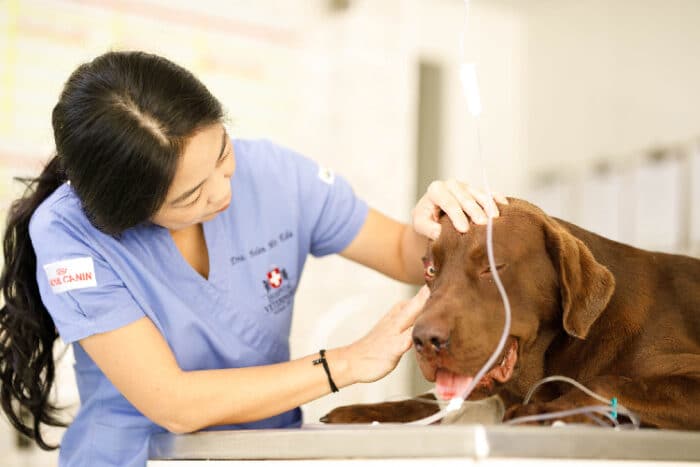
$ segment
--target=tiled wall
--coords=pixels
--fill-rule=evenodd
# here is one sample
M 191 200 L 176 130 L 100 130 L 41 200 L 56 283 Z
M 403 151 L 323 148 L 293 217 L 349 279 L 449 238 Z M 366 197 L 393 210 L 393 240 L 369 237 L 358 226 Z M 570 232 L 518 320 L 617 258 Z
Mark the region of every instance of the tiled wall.
M 639 154 L 635 157 L 600 162 L 580 170 L 569 170 L 564 174 L 550 173 L 534 179 L 531 189 L 526 191 L 526 197 L 552 215 L 568 220 L 608 238 L 649 250 L 700 256 L 700 200 L 698 196 L 700 183 L 700 145 L 696 142 L 688 142 L 668 148 Z

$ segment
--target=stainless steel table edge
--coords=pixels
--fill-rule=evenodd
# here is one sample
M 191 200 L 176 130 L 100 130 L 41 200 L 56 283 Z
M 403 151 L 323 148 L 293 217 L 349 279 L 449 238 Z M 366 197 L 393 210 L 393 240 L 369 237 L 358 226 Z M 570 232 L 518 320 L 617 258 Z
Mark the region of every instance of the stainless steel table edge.
M 312 425 L 297 429 L 210 431 L 184 435 L 160 434 L 152 436 L 148 457 L 153 460 L 197 459 L 236 460 L 311 459 L 348 459 L 417 458 L 545 458 L 631 460 L 700 461 L 700 432 L 643 429 L 634 431 L 577 426 L 554 427 L 512 427 L 500 425 L 487 426 L 479 425 L 413 426 L 385 424 L 377 426 L 335 425 Z

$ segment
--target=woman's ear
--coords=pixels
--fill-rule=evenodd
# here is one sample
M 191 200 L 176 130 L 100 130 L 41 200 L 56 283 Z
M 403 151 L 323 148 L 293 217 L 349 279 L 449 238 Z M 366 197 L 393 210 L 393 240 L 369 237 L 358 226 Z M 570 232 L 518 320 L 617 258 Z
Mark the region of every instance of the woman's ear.
M 551 218 L 546 218 L 544 225 L 546 248 L 559 277 L 562 311 L 562 321 L 565 331 L 570 335 L 581 339 L 585 339 L 591 327 L 606 308 L 615 289 L 615 279 L 611 272 L 604 266 L 597 262 L 589 248 L 580 240 L 574 236 Z

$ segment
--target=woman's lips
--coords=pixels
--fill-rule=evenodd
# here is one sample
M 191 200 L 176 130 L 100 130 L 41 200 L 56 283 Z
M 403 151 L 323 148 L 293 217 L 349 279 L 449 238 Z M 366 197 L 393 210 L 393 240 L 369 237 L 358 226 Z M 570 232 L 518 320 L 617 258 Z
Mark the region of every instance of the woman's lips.
M 228 200 L 222 207 L 215 211 L 213 212 L 216 214 L 217 214 L 224 211 L 225 210 L 230 206 L 231 200 L 231 195 L 230 195 Z

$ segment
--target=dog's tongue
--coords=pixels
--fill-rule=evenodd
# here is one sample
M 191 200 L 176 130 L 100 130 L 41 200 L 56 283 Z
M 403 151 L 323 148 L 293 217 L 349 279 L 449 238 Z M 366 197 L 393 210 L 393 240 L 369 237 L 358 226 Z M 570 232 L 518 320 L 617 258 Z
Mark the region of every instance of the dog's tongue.
M 473 378 L 473 376 L 459 375 L 443 369 L 438 369 L 436 376 L 436 390 L 439 397 L 444 400 L 449 400 L 456 396 L 463 397 L 465 391 Z

